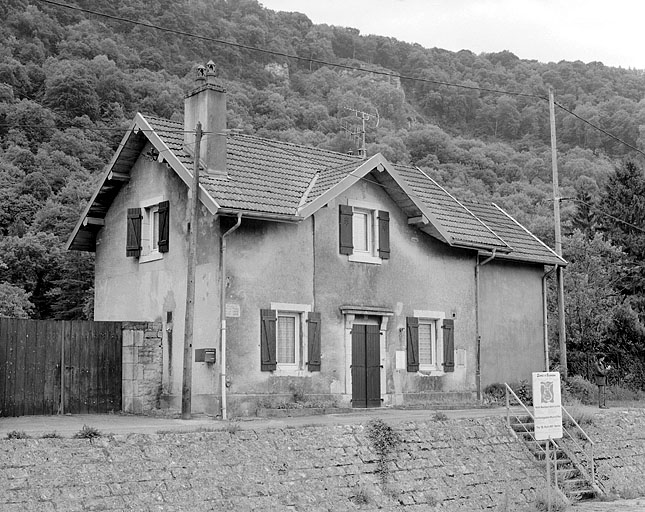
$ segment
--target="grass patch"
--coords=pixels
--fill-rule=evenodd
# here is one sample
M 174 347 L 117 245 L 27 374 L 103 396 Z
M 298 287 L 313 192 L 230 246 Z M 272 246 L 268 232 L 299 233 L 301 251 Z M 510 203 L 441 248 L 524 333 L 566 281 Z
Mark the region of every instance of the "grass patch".
M 15 439 L 28 439 L 31 437 L 25 433 L 27 432 L 14 430 L 8 433 L 7 434 L 6 439 L 12 440 Z
M 86 425 L 83 425 L 82 429 L 78 432 L 74 434 L 73 438 L 80 439 L 88 439 L 91 441 L 94 439 L 102 436 L 102 434 L 97 428 Z
M 448 420 L 448 417 L 444 412 L 438 411 L 432 416 L 432 420 L 435 421 L 443 422 Z
M 41 438 L 46 439 L 58 439 L 62 438 L 62 436 L 56 432 L 54 430 L 53 432 L 45 433 L 41 436 Z

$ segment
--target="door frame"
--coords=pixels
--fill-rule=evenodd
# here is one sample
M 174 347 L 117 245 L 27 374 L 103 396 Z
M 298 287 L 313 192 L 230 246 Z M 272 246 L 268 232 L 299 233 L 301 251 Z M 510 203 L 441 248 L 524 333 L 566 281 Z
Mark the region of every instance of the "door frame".
M 393 316 L 393 312 L 386 308 L 362 307 L 342 306 L 340 309 L 344 316 L 345 374 L 345 393 L 351 400 L 353 387 L 351 370 L 352 360 L 352 327 L 357 320 L 356 317 L 366 315 L 373 317 L 378 317 L 379 323 L 379 353 L 381 369 L 380 372 L 380 396 L 382 405 L 388 405 L 387 394 L 386 367 L 387 367 L 386 335 L 389 318 Z M 362 323 L 359 318 L 358 323 Z

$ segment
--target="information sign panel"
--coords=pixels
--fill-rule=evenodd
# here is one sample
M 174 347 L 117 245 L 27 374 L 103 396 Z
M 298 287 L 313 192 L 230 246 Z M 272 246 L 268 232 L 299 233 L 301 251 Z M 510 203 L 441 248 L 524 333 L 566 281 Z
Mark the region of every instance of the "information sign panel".
M 535 423 L 535 437 L 537 440 L 554 439 L 558 439 L 562 437 L 562 420 L 561 397 L 560 376 L 559 372 L 533 372 L 532 377 L 533 400 Z

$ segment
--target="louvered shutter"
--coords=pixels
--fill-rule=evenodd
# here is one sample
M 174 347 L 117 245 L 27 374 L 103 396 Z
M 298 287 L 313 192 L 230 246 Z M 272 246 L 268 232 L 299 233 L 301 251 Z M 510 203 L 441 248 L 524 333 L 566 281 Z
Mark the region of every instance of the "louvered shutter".
M 168 252 L 169 248 L 169 201 L 164 201 L 158 204 L 158 209 L 159 221 L 158 248 L 159 252 L 163 253 Z
M 127 224 L 126 257 L 139 257 L 141 252 L 141 230 L 142 216 L 140 208 L 129 208 L 127 211 Z
M 308 362 L 307 366 L 309 371 L 320 371 L 321 367 L 321 314 L 318 312 L 310 312 L 308 315 Z
M 352 231 L 353 217 L 353 210 L 351 206 L 342 204 L 339 207 L 339 234 L 340 252 L 341 254 L 350 255 L 353 253 L 353 235 Z
M 415 317 L 407 317 L 406 327 L 407 371 L 410 372 L 417 372 L 419 369 L 419 351 L 418 342 L 419 320 Z
M 379 257 L 383 259 L 390 259 L 390 245 L 389 222 L 389 213 L 386 211 L 378 211 L 379 252 Z
M 276 328 L 277 312 L 274 310 L 261 309 L 261 371 L 272 371 L 276 370 Z
M 442 327 L 443 331 L 443 351 L 444 361 L 443 366 L 445 372 L 454 372 L 455 363 L 454 362 L 454 319 L 444 319 Z

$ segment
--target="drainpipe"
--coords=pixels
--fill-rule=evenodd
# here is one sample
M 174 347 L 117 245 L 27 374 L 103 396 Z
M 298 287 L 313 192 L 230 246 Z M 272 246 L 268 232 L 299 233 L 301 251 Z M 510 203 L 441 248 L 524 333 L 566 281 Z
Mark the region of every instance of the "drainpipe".
M 476 329 L 476 372 L 475 376 L 476 380 L 476 385 L 477 399 L 482 400 L 481 377 L 481 346 L 480 323 L 480 267 L 485 265 L 495 258 L 496 254 L 496 249 L 493 249 L 491 256 L 487 258 L 482 262 L 479 261 L 479 252 L 477 255 L 477 261 L 475 269 L 475 286 L 476 290 L 475 297 Z
M 226 284 L 227 280 L 226 273 L 226 237 L 234 231 L 240 226 L 242 218 L 242 213 L 238 211 L 236 224 L 223 234 L 221 236 L 220 258 L 221 276 L 220 303 L 221 335 L 221 348 L 220 352 L 221 364 L 221 412 L 223 421 L 227 419 L 226 374 L 226 334 L 227 334 L 225 305 L 226 297 Z
M 545 358 L 545 371 L 548 372 L 549 370 L 549 351 L 548 340 L 547 301 L 547 286 L 546 282 L 548 278 L 556 272 L 558 265 L 556 265 L 549 271 L 544 273 L 542 280 L 543 308 L 543 338 Z

